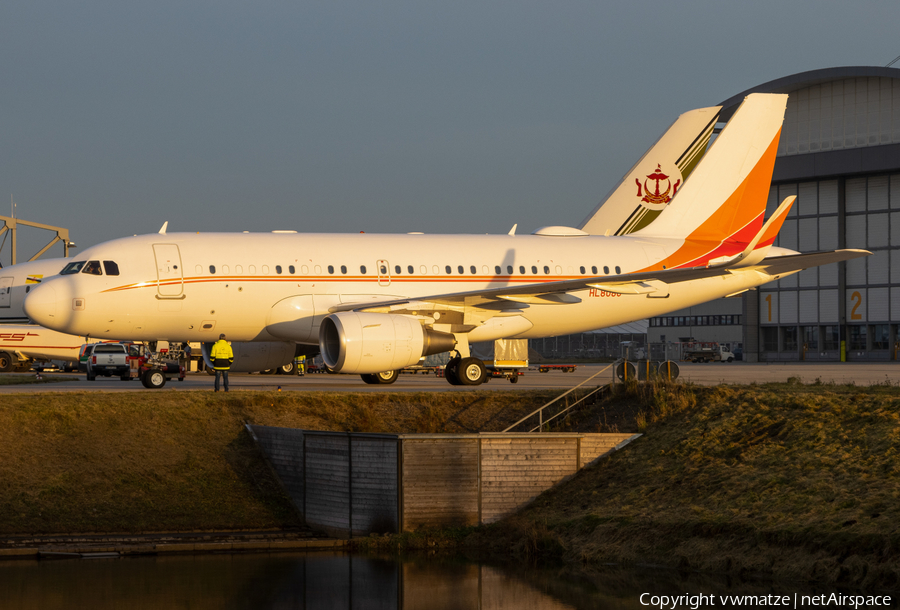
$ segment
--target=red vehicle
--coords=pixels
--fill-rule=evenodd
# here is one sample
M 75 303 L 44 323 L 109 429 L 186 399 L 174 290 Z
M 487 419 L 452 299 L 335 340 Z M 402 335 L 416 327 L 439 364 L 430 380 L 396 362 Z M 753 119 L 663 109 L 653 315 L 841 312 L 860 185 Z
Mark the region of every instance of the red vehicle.
M 577 365 L 560 364 L 556 365 L 539 365 L 538 369 L 540 373 L 546 373 L 552 370 L 556 370 L 560 371 L 564 373 L 572 373 L 576 371 Z

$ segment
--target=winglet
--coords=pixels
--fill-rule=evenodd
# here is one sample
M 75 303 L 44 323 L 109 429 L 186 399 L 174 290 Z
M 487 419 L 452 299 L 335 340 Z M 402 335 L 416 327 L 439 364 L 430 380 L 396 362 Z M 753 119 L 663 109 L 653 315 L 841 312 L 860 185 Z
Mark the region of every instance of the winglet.
M 166 234 L 167 227 L 168 223 L 168 221 L 165 221 L 158 233 L 163 235 Z
M 514 224 L 508 233 L 508 235 L 515 235 L 517 227 L 517 223 L 515 224 Z
M 759 263 L 764 259 L 775 240 L 792 206 L 796 200 L 796 196 L 788 196 L 779 206 L 773 214 L 765 223 L 763 227 L 745 249 L 729 266 L 734 267 L 745 267 Z

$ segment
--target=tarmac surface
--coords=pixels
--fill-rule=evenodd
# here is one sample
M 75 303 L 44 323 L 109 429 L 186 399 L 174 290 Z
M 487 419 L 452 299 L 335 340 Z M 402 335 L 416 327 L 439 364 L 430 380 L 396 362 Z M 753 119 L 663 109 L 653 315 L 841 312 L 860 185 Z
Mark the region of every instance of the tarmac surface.
M 567 389 L 585 381 L 587 385 L 602 385 L 612 380 L 612 368 L 605 364 L 578 364 L 574 373 L 555 371 L 540 373 L 535 366 L 525 371 L 514 385 L 505 379 L 493 379 L 488 383 L 475 387 L 452 386 L 444 379 L 431 374 L 404 374 L 392 385 L 367 385 L 356 375 L 309 374 L 298 376 L 233 373 L 229 377 L 231 391 L 343 391 L 352 392 L 491 391 L 517 391 L 535 389 Z M 703 385 L 784 382 L 793 377 L 804 383 L 816 382 L 842 384 L 851 383 L 862 386 L 877 384 L 900 385 L 900 362 L 866 363 L 679 363 L 681 380 Z M 160 390 L 148 390 L 138 381 L 123 382 L 118 377 L 100 378 L 92 382 L 86 381 L 83 374 L 43 373 L 45 380 L 55 376 L 76 377 L 75 381 L 17 385 L 0 385 L 0 394 L 23 393 L 102 391 L 108 392 L 213 390 L 213 377 L 203 373 L 190 373 L 183 382 L 170 381 Z

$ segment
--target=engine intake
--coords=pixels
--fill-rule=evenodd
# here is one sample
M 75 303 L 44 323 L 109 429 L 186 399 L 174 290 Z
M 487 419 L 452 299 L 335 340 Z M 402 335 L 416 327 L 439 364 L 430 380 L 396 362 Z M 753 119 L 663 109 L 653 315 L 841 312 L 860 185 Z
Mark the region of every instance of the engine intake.
M 361 374 L 369 374 L 400 369 L 417 363 L 421 357 L 452 350 L 457 343 L 452 334 L 435 331 L 425 327 L 415 318 L 409 316 L 377 313 L 342 312 L 325 317 L 320 325 L 319 338 L 320 349 L 326 366 L 338 372 Z

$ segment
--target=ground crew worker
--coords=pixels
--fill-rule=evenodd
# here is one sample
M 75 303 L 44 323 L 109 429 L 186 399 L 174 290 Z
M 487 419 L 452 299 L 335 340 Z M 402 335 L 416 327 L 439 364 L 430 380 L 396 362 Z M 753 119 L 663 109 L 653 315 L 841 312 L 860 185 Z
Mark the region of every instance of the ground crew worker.
M 224 392 L 229 391 L 228 382 L 228 372 L 233 362 L 233 350 L 225 339 L 225 334 L 220 334 L 219 340 L 215 343 L 210 352 L 210 359 L 213 365 L 215 372 L 215 391 L 219 392 L 219 385 L 220 373 L 224 379 Z
M 300 376 L 304 376 L 306 372 L 306 356 L 302 354 L 299 358 L 299 365 L 298 369 L 299 373 Z

